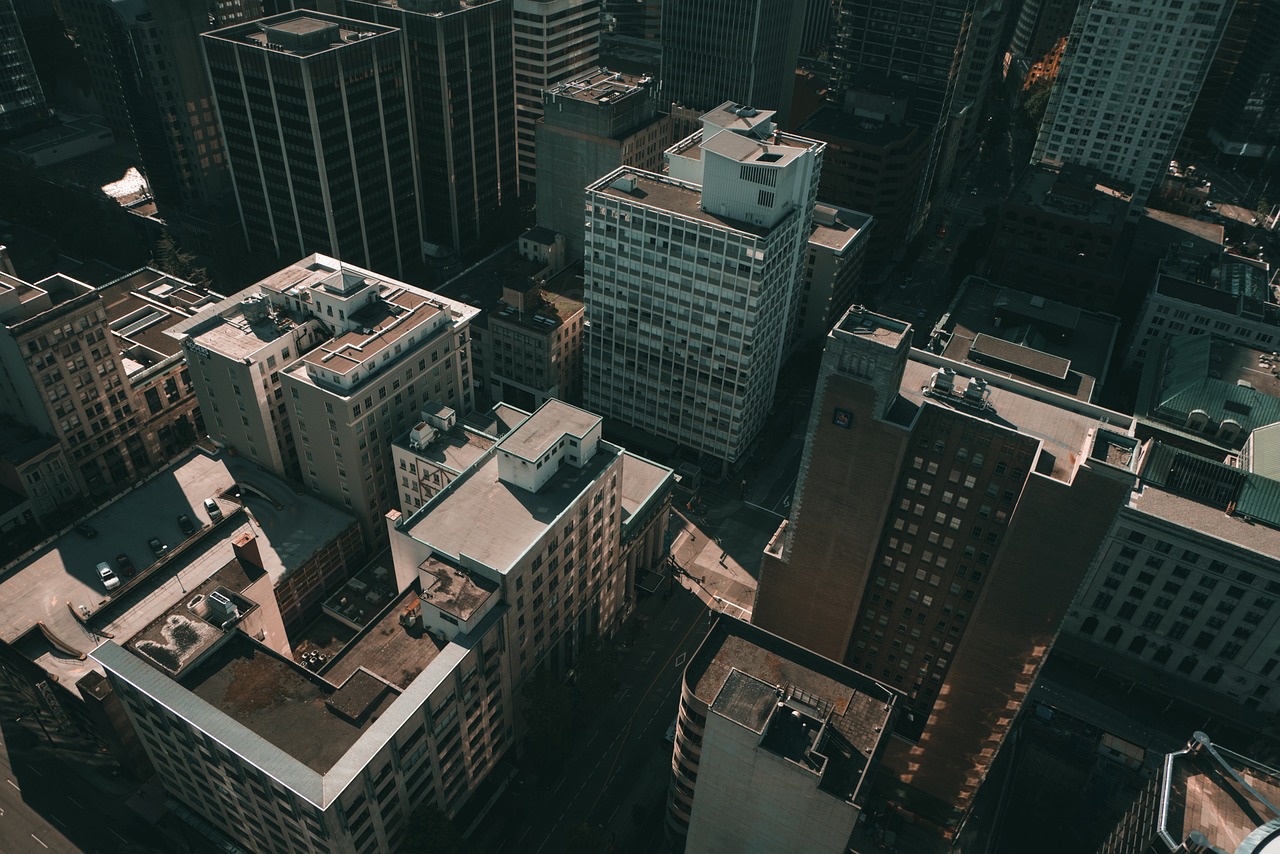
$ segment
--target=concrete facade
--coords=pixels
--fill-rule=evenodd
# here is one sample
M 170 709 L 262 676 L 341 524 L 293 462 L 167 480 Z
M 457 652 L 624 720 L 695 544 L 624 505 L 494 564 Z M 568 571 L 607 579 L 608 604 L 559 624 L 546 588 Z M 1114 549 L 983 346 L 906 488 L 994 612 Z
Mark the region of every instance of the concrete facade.
M 589 329 L 586 340 L 584 399 L 591 409 L 726 463 L 736 461 L 764 425 L 800 299 L 805 245 L 810 236 L 823 144 L 775 131 L 771 114 L 725 104 L 703 117 L 703 129 L 668 151 L 668 176 L 623 167 L 589 186 L 590 208 L 584 274 Z
M 583 258 L 585 187 L 624 164 L 652 172 L 662 171 L 662 152 L 675 141 L 671 119 L 658 113 L 652 79 L 599 68 L 583 73 L 545 90 L 541 118 L 535 127 L 536 159 L 539 166 L 536 209 L 539 225 L 566 236 L 566 255 L 571 261 Z
M 391 442 L 419 420 L 419 412 L 430 402 L 451 407 L 464 415 L 472 409 L 469 323 L 479 310 L 322 255 L 313 255 L 210 307 L 170 330 L 186 350 L 211 436 L 280 475 L 300 480 L 305 488 L 359 517 L 365 537 L 376 544 L 386 536 L 381 517 L 395 505 L 397 491 L 390 450 Z
M 874 220 L 870 215 L 820 204 L 815 209 L 813 230 L 808 241 L 803 287 L 793 333 L 793 341 L 796 345 L 822 340 L 853 302 L 861 284 L 867 249 L 873 230 Z
M 1158 22 L 1152 20 L 1152 8 L 1146 0 L 1107 2 L 1080 1 L 1034 148 L 1033 162 L 1080 165 L 1091 168 L 1131 190 L 1135 216 L 1163 175 L 1174 153 L 1221 39 L 1233 4 L 1222 0 L 1166 8 Z

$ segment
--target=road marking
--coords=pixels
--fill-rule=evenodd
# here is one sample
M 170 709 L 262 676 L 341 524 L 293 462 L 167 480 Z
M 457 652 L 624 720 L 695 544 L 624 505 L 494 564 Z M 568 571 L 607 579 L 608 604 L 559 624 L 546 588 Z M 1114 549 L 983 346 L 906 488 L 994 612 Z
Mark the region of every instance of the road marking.
M 35 773 L 39 776 L 44 776 L 43 773 L 33 766 L 31 766 L 29 770 L 30 770 L 34 773 Z
M 33 833 L 30 833 L 31 837 L 37 841 L 41 846 L 47 849 L 49 847 L 42 840 Z
M 6 778 L 7 782 L 16 790 L 21 791 L 20 787 L 10 779 Z
M 128 842 L 128 840 L 113 829 L 111 829 L 110 832 L 123 842 Z
M 683 666 L 687 659 L 687 655 L 683 652 L 675 659 L 675 666 L 678 667 Z
M 61 827 L 65 828 L 66 824 L 62 820 L 55 816 L 51 815 L 50 814 L 50 818 Z
M 81 804 L 73 798 L 68 797 L 68 800 L 73 804 L 79 808 L 84 809 L 83 805 Z

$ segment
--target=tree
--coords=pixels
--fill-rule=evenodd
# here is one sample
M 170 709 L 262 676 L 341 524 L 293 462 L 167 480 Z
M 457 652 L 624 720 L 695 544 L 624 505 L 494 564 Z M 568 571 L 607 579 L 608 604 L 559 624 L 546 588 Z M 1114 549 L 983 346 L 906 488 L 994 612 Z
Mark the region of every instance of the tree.
M 169 232 L 165 230 L 154 247 L 152 263 L 157 269 L 194 284 L 207 287 L 211 281 L 206 267 L 200 264 L 196 256 L 192 253 L 182 249 Z
M 406 837 L 400 848 L 404 853 L 429 851 L 433 854 L 461 854 L 466 848 L 466 843 L 462 833 L 444 811 L 432 803 L 425 803 L 410 815 L 406 824 Z
M 1034 133 L 1038 132 L 1045 113 L 1052 88 L 1052 82 L 1042 79 L 1031 85 L 1026 91 L 1019 109 L 1019 117 L 1026 128 Z

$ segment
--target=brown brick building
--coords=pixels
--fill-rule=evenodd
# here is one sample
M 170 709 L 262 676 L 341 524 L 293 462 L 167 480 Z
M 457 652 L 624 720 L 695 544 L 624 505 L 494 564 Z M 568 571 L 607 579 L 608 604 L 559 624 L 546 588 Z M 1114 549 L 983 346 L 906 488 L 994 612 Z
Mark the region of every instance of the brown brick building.
M 905 692 L 897 733 L 885 756 L 889 798 L 944 827 L 954 825 L 970 806 L 1057 633 L 1074 593 L 1133 482 L 1133 419 L 1089 403 L 910 348 L 911 328 L 906 324 L 854 308 L 832 332 L 827 342 L 792 515 L 766 550 L 752 622 Z

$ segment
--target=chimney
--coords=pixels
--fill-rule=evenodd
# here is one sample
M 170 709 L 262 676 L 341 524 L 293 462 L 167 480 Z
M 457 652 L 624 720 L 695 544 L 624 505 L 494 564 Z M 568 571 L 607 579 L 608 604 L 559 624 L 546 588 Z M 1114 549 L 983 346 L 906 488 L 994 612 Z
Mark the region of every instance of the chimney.
M 254 567 L 260 570 L 265 570 L 260 554 L 256 535 L 251 531 L 244 531 L 233 540 L 233 550 L 236 558 L 243 563 Z

